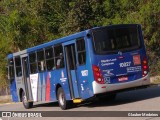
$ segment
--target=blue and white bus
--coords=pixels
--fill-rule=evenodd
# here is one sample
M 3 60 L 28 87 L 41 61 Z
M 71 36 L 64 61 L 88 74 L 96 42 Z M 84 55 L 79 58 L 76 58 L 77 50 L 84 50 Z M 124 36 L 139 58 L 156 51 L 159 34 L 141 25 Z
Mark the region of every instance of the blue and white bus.
M 70 107 L 73 103 L 81 103 L 81 102 L 100 95 L 108 95 L 109 98 L 115 98 L 116 93 L 122 90 L 135 89 L 149 86 L 150 82 L 148 65 L 144 41 L 142 33 L 141 26 L 137 24 L 123 24 L 121 25 L 113 25 L 102 27 L 98 27 L 90 29 L 77 33 L 55 40 L 30 48 L 8 55 L 8 65 L 9 71 L 10 89 L 12 96 L 13 102 L 20 102 L 22 101 L 25 108 L 30 108 L 33 106 L 33 102 L 46 101 L 58 101 L 59 105 L 62 109 L 66 109 Z

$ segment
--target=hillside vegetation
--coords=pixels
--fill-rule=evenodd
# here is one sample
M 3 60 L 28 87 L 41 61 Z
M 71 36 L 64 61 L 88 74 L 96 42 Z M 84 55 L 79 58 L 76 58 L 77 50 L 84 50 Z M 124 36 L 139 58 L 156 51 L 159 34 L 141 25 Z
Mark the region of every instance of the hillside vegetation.
M 75 0 L 14 0 L 0 0 L 0 88 L 8 86 L 6 81 L 7 77 L 6 69 L 7 63 L 6 58 L 7 54 L 21 50 L 58 38 L 80 31 L 93 27 L 98 26 L 105 26 L 111 24 L 120 24 L 137 23 L 142 25 L 144 35 L 145 43 L 149 60 L 150 69 L 153 76 L 160 74 L 160 37 L 160 0 Z

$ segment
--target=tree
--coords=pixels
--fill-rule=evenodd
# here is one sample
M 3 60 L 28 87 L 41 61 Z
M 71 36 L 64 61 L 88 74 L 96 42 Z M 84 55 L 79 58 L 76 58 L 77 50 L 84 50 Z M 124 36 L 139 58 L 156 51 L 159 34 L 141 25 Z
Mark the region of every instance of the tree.
M 159 23 L 160 16 L 160 4 L 159 0 L 153 0 L 155 1 L 147 0 L 136 0 L 132 1 L 128 0 L 75 0 L 15 0 L 0 0 L 0 64 L 1 62 L 0 71 L 0 87 L 7 83 L 5 81 L 7 75 L 6 68 L 7 62 L 6 58 L 7 54 L 21 50 L 58 38 L 93 27 L 98 26 L 104 26 L 112 24 L 130 24 L 134 23 L 141 24 L 143 29 L 145 42 L 149 58 L 149 62 L 151 69 L 151 73 L 155 73 L 151 75 L 155 75 L 160 73 L 160 58 L 160 22 Z

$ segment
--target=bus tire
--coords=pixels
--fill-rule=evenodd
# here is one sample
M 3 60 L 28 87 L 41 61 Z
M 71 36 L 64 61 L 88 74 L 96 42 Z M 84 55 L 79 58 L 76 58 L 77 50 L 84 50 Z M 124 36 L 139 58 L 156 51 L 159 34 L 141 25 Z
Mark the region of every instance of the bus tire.
M 34 107 L 33 106 L 33 102 L 28 102 L 26 96 L 24 92 L 22 92 L 22 98 L 23 106 L 27 109 Z
M 66 98 L 64 91 L 61 87 L 59 89 L 58 87 L 58 92 L 57 96 L 59 105 L 63 111 L 64 110 L 65 110 L 71 107 L 72 103 L 71 105 L 71 101 L 67 101 Z

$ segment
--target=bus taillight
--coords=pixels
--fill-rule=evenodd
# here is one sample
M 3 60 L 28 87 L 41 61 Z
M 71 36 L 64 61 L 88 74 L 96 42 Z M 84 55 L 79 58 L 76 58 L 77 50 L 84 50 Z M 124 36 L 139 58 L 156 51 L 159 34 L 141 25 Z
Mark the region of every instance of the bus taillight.
M 147 75 L 149 70 L 148 65 L 147 58 L 144 58 L 142 64 L 142 75 L 143 77 Z
M 94 76 L 96 82 L 100 84 L 104 84 L 104 80 L 100 70 L 98 66 L 92 65 L 93 72 Z

